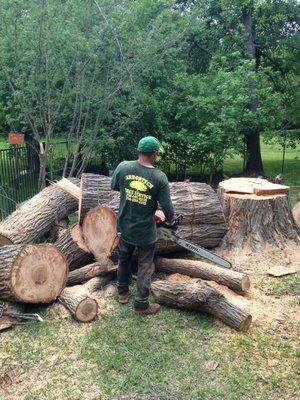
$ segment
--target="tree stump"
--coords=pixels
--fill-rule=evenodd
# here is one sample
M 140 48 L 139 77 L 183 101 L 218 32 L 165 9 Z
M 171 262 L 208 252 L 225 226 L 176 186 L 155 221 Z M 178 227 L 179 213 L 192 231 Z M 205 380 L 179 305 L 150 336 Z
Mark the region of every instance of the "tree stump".
M 0 247 L 0 299 L 11 301 L 17 301 L 29 303 L 48 303 L 57 298 L 62 290 L 65 286 L 67 278 L 68 269 L 66 261 L 59 249 L 52 245 L 48 244 L 42 245 L 18 245 L 4 246 Z
M 252 316 L 243 310 L 226 300 L 226 299 L 222 294 L 205 282 L 199 280 L 197 283 L 173 283 L 165 281 L 157 281 L 152 283 L 151 290 L 156 301 L 161 304 L 174 308 L 193 310 L 208 313 L 218 318 L 228 325 L 239 331 L 247 331 L 252 321 Z
M 0 223 L 0 246 L 12 244 L 25 244 L 34 242 L 49 231 L 56 220 L 61 220 L 78 209 L 78 204 L 75 199 L 59 187 L 52 185 L 44 189 L 28 201 L 24 202 L 20 207 Z M 73 179 L 72 182 L 79 184 L 78 179 Z
M 287 190 L 285 186 L 281 190 L 276 184 L 272 195 L 272 184 L 268 183 L 264 190 L 264 183 L 254 183 L 257 181 L 266 181 L 252 178 L 253 188 L 250 184 L 240 186 L 236 177 L 234 185 L 231 183 L 227 187 L 227 181 L 221 182 L 219 188 L 218 192 L 228 226 L 228 231 L 222 241 L 221 247 L 229 250 L 234 248 L 239 249 L 243 247 L 249 247 L 254 251 L 263 249 L 266 244 L 283 247 L 288 240 L 299 242 L 300 231 L 295 222 L 293 217 L 289 200 L 288 193 L 282 193 Z M 251 191 L 251 193 L 246 193 L 246 190 Z M 259 189 L 255 188 L 259 185 Z M 244 192 L 237 192 L 240 190 Z
M 156 257 L 154 261 L 156 270 L 158 272 L 177 273 L 207 280 L 211 280 L 237 291 L 247 291 L 250 287 L 250 280 L 247 275 L 227 269 L 221 268 L 211 264 L 196 260 L 183 259 L 179 259 Z

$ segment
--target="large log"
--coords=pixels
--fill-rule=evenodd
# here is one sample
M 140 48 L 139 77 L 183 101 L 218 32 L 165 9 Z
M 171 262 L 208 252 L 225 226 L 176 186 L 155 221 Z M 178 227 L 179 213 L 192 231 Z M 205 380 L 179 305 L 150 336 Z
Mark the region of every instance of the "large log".
M 62 292 L 59 298 L 59 302 L 65 306 L 72 314 L 77 321 L 81 322 L 89 322 L 95 319 L 98 313 L 98 305 L 97 301 L 93 297 L 93 292 L 101 289 L 109 280 L 108 276 L 103 277 L 96 277 L 90 280 L 83 285 L 78 285 L 65 288 Z
M 151 288 L 155 300 L 161 304 L 174 308 L 185 309 L 208 313 L 218 318 L 228 325 L 239 331 L 247 331 L 252 321 L 252 316 L 243 310 L 226 300 L 226 299 L 222 294 L 205 282 L 199 280 L 197 283 L 173 283 L 165 281 L 157 281 L 152 283 Z
M 68 278 L 67 282 L 67 286 L 71 286 L 80 284 L 93 278 L 99 276 L 105 276 L 113 274 L 117 271 L 117 265 L 114 264 L 113 261 L 108 258 L 106 258 L 91 264 L 86 265 L 82 267 L 70 272 Z
M 18 245 L 4 246 L 0 247 L 0 299 L 12 301 L 17 301 L 31 303 L 48 303 L 57 298 L 62 290 L 65 286 L 67 278 L 68 269 L 66 261 L 59 249 L 52 245 L 48 244 L 39 245 Z
M 227 269 L 221 268 L 211 264 L 196 260 L 182 259 L 170 259 L 159 257 L 155 257 L 155 267 L 157 272 L 173 273 L 177 273 L 207 280 L 211 280 L 237 291 L 247 291 L 250 287 L 250 280 L 247 275 Z
M 78 204 L 74 198 L 57 186 L 52 185 L 44 189 L 32 198 L 24 203 L 15 211 L 0 223 L 0 245 L 17 244 L 25 244 L 34 242 L 49 231 L 55 221 L 63 219 L 69 214 L 74 212 L 78 209 Z M 79 184 L 79 181 L 75 179 L 73 182 Z
M 285 246 L 288 240 L 299 242 L 300 236 L 300 230 L 295 223 L 290 206 L 288 194 L 271 194 L 265 195 L 262 189 L 259 194 L 226 192 L 226 182 L 221 183 L 218 192 L 226 219 L 228 223 L 228 231 L 222 241 L 222 248 L 230 250 L 234 248 L 238 250 L 244 247 L 248 247 L 255 251 L 263 249 L 266 244 L 282 247 Z
M 61 232 L 56 240 L 55 245 L 59 249 L 66 259 L 68 264 L 69 270 L 74 270 L 80 266 L 84 265 L 93 261 L 93 256 L 87 248 L 84 249 L 78 245 L 79 239 L 75 236 L 77 236 L 77 225 L 72 225 L 74 226 L 69 227 Z

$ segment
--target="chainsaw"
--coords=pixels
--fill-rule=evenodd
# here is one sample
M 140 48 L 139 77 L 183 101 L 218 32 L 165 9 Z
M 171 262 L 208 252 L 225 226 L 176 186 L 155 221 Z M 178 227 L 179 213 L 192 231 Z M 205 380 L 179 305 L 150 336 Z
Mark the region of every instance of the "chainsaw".
M 180 215 L 176 216 L 174 220 L 170 225 L 165 222 L 158 222 L 157 227 L 158 238 L 171 241 L 184 248 L 202 257 L 211 261 L 224 268 L 231 268 L 232 266 L 230 262 L 221 257 L 216 255 L 200 246 L 186 240 L 177 235 L 176 236 L 176 232 L 180 223 L 183 219 L 183 217 L 180 213 Z
M 3 316 L 5 316 L 13 318 L 25 320 L 39 322 L 43 322 L 43 320 L 38 313 L 20 313 L 12 311 L 9 311 L 7 308 L 7 304 L 4 302 L 0 302 L 0 318 Z

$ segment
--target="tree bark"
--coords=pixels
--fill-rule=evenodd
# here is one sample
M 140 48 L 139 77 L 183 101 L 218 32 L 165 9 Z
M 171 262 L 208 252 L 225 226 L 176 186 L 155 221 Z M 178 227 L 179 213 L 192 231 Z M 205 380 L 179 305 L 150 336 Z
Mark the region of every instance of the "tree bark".
M 68 269 L 66 261 L 58 248 L 48 243 L 43 245 L 18 245 L 4 246 L 0 247 L 0 299 L 11 301 L 17 301 L 29 303 L 48 303 L 56 299 L 66 284 Z
M 76 211 L 78 207 L 77 201 L 57 186 L 49 186 L 27 201 L 19 208 L 0 223 L 0 245 L 17 244 L 25 244 L 34 242 L 50 230 L 52 225 L 56 220 L 60 220 L 66 217 L 67 215 Z
M 177 273 L 207 280 L 211 280 L 228 287 L 236 291 L 247 291 L 250 287 L 250 280 L 247 275 L 234 271 L 218 267 L 201 261 L 184 259 L 171 259 L 156 257 L 155 260 L 155 267 L 157 272 L 173 273 Z
M 225 193 L 221 187 L 219 193 L 224 212 L 225 217 L 228 223 L 228 231 L 221 243 L 221 247 L 229 250 L 234 248 L 239 249 L 243 247 L 250 247 L 253 251 L 262 250 L 267 244 L 280 247 L 285 246 L 288 240 L 299 242 L 300 235 L 300 231 L 293 218 L 288 196 L 287 194 L 269 195 L 244 194 L 236 193 Z
M 199 280 L 197 283 L 172 283 L 165 281 L 157 281 L 151 284 L 151 289 L 155 300 L 161 304 L 176 308 L 185 309 L 208 313 L 218 318 L 226 324 L 239 331 L 247 331 L 252 321 L 252 316 L 233 304 L 227 301 L 225 297 L 222 294 L 205 282 Z
M 106 176 L 102 175 L 88 173 L 82 173 L 81 178 L 80 188 L 81 192 L 79 200 L 79 222 L 89 210 L 99 205 L 103 204 L 107 204 L 113 196 L 113 192 L 110 187 L 110 178 Z
M 99 276 L 105 277 L 106 276 L 110 276 L 117 271 L 117 266 L 108 258 L 101 260 L 92 264 L 86 265 L 82 267 L 70 272 L 68 278 L 67 282 L 67 286 L 71 286 L 75 285 L 80 284 L 93 278 Z
M 73 270 L 92 261 L 93 261 L 93 255 L 87 251 L 89 249 L 83 250 L 74 239 L 72 234 L 72 230 L 77 228 L 74 225 L 73 227 L 69 227 L 61 232 L 59 236 L 54 244 L 61 252 L 64 256 L 68 264 L 69 270 Z

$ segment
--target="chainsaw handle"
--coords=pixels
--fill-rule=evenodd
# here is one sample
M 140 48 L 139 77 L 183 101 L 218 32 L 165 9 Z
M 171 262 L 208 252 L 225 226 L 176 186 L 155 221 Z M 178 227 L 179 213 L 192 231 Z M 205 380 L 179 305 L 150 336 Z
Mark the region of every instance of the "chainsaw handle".
M 177 230 L 178 226 L 183 219 L 183 215 L 181 214 L 177 214 L 172 222 L 173 223 L 169 223 L 165 221 L 164 221 L 157 223 L 157 228 L 162 227 L 175 231 Z

